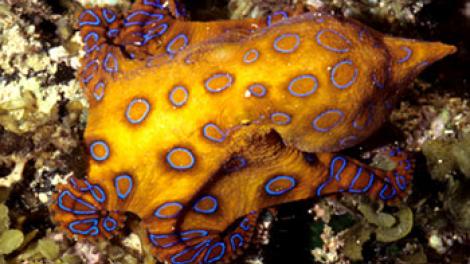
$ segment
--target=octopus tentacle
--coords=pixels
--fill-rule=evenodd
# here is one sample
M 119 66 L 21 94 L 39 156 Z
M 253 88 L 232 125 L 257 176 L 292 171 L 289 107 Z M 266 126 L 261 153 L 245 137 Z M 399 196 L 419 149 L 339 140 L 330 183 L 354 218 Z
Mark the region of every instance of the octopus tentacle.
M 102 237 L 108 239 L 119 234 L 124 225 L 126 219 L 126 215 L 117 210 L 109 210 L 105 209 L 111 198 L 103 187 L 98 184 L 93 184 L 87 181 L 71 177 L 67 185 L 61 185 L 58 187 L 59 191 L 53 197 L 54 202 L 51 209 L 54 212 L 52 217 L 55 222 L 71 236 L 75 236 L 79 238 L 94 239 Z

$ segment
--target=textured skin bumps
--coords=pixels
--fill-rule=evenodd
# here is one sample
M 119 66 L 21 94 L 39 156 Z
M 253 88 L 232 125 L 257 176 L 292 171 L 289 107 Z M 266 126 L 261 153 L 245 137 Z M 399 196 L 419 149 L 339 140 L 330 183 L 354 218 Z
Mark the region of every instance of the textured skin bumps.
M 391 149 L 385 153 L 396 166 L 391 172 L 375 169 L 334 152 L 356 145 L 378 129 L 385 120 L 400 92 L 425 66 L 455 51 L 454 47 L 438 43 L 429 43 L 387 37 L 357 23 L 317 13 L 310 13 L 290 18 L 282 11 L 265 19 L 224 22 L 190 22 L 172 18 L 177 10 L 174 2 L 171 13 L 156 1 L 142 0 L 135 3 L 133 9 L 121 19 L 102 9 L 85 11 L 80 21 L 86 54 L 79 77 L 86 91 L 91 105 L 85 137 L 89 155 L 88 177 L 83 180 L 71 179 L 68 185 L 61 186 L 52 208 L 55 222 L 68 233 L 82 238 L 97 237 L 110 237 L 118 233 L 124 224 L 126 211 L 138 215 L 146 232 L 146 241 L 158 259 L 176 263 L 203 263 L 228 262 L 240 254 L 253 238 L 259 211 L 282 203 L 345 192 L 366 194 L 372 198 L 392 202 L 409 192 L 413 163 L 402 151 Z

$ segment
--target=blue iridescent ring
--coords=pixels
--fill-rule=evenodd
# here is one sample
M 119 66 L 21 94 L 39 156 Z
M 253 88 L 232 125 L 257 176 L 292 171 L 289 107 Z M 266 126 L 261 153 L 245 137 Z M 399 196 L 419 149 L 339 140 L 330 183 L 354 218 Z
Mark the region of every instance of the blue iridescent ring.
M 166 47 L 166 51 L 171 55 L 174 55 L 185 48 L 188 45 L 189 41 L 187 35 L 183 33 L 180 33 L 169 42 Z M 179 40 L 179 39 L 183 39 L 183 45 L 177 49 L 175 51 L 172 46 L 176 43 L 175 42 Z
M 168 152 L 166 156 L 166 160 L 167 162 L 170 166 L 171 167 L 176 170 L 185 170 L 190 169 L 194 166 L 195 162 L 195 158 L 192 152 L 188 149 L 180 147 L 175 147 Z M 176 165 L 172 160 L 172 156 L 178 151 L 184 152 L 185 153 L 189 156 L 190 160 L 191 161 L 187 164 L 181 165 Z
M 279 175 L 272 178 L 266 183 L 264 188 L 266 192 L 267 193 L 272 196 L 279 196 L 284 194 L 290 191 L 294 188 L 296 187 L 296 179 L 291 176 L 281 175 Z M 272 190 L 271 185 L 276 183 L 278 181 L 284 181 L 282 180 L 286 180 L 290 182 L 290 186 L 287 186 L 289 187 L 278 190 Z
M 151 108 L 150 104 L 146 99 L 142 98 L 134 98 L 128 106 L 125 114 L 126 118 L 130 124 L 138 124 L 142 123 L 149 113 Z M 133 119 L 130 114 L 130 112 L 132 108 L 135 104 L 142 104 L 144 105 L 146 109 L 142 115 L 138 118 L 137 119 Z
M 250 49 L 244 54 L 243 58 L 243 62 L 247 64 L 250 64 L 258 60 L 259 56 L 259 51 L 256 49 Z M 255 56 L 252 58 L 250 57 Z
M 169 94 L 169 99 L 172 105 L 176 107 L 180 107 L 186 104 L 187 101 L 189 97 L 189 93 L 187 89 L 183 86 L 179 85 L 174 87 L 173 87 Z M 178 101 L 174 98 L 176 92 L 179 92 L 177 91 L 182 91 L 185 95 L 183 99 L 184 100 Z
M 93 142 L 92 142 L 89 149 L 92 157 L 95 161 L 102 161 L 107 160 L 110 154 L 110 150 L 109 147 L 105 141 L 101 140 L 97 140 Z M 105 150 L 105 152 L 104 154 L 100 156 L 95 153 L 95 147 L 97 147 L 100 146 Z
M 110 73 L 114 73 L 118 72 L 118 61 L 117 59 L 112 52 L 108 52 L 104 60 L 103 65 L 104 68 L 106 72 Z M 111 65 L 108 64 L 111 62 Z
M 157 208 L 154 213 L 154 216 L 161 219 L 167 219 L 176 218 L 184 207 L 182 206 L 184 205 L 178 202 L 166 202 Z M 176 212 L 172 214 L 169 215 L 162 213 L 162 209 L 163 210 L 170 207 L 177 207 Z
M 119 199 L 123 200 L 127 198 L 131 192 L 133 188 L 133 180 L 131 176 L 126 174 L 122 174 L 115 177 L 114 181 L 114 185 L 116 192 L 117 195 Z M 128 188 L 122 192 L 122 191 L 119 187 L 121 183 L 128 186 Z
M 111 10 L 107 8 L 104 8 L 102 12 L 103 16 L 108 24 L 109 24 L 113 23 L 116 19 L 116 14 Z
M 216 243 L 210 247 L 209 248 L 204 257 L 204 263 L 213 263 L 218 261 L 224 257 L 226 250 L 226 246 L 224 242 L 218 242 Z M 218 247 L 220 247 L 220 252 L 218 255 L 211 257 L 210 256 L 213 250 Z
M 300 43 L 300 37 L 298 34 L 290 33 L 285 33 L 283 34 L 282 34 L 275 39 L 274 42 L 273 46 L 276 51 L 286 54 L 294 52 L 299 47 Z M 295 39 L 295 43 L 292 47 L 285 49 L 279 47 L 279 42 L 285 39 L 286 38 L 291 38 L 294 37 Z
M 196 213 L 207 214 L 211 214 L 217 211 L 218 207 L 218 202 L 216 198 L 214 196 L 210 195 L 207 195 L 200 198 L 200 199 L 196 201 L 193 207 L 194 211 L 198 212 Z M 200 208 L 199 202 L 200 203 L 205 201 L 206 200 L 210 200 L 212 203 L 212 207 L 205 209 Z
M 222 143 L 226 138 L 227 136 L 226 134 L 220 127 L 213 123 L 208 123 L 203 126 L 203 136 L 207 139 L 214 142 L 218 143 Z M 214 137 L 209 134 L 208 129 L 214 129 L 217 133 L 220 136 L 218 137 Z
M 209 92 L 216 93 L 221 92 L 226 89 L 230 87 L 233 83 L 233 77 L 231 74 L 227 73 L 217 73 L 209 77 L 205 82 L 205 87 Z M 211 87 L 210 83 L 217 78 L 226 78 L 226 82 L 223 86 L 219 87 Z
M 231 246 L 233 251 L 234 251 L 240 248 L 244 245 L 244 241 L 243 236 L 238 233 L 235 233 L 231 235 L 230 240 Z M 237 239 L 238 241 L 238 242 L 236 241 Z
M 261 84 L 257 83 L 256 83 L 249 86 L 248 89 L 250 93 L 251 94 L 256 97 L 260 98 L 265 96 L 267 92 L 267 90 L 265 86 Z M 259 89 L 259 91 L 256 90 Z
M 106 216 L 102 224 L 104 228 L 107 232 L 111 232 L 115 230 L 118 226 L 118 225 L 117 221 L 113 218 L 109 216 Z
M 93 90 L 93 95 L 96 100 L 97 101 L 101 101 L 103 99 L 105 91 L 105 86 L 104 82 L 100 81 L 95 86 Z
M 353 63 L 351 60 L 347 59 L 345 59 L 335 64 L 332 69 L 330 75 L 330 79 L 333 85 L 337 88 L 342 90 L 347 88 L 351 86 L 356 80 L 358 75 L 358 71 L 357 67 L 354 67 L 354 72 L 352 77 L 351 80 L 344 84 L 338 84 L 335 78 L 336 71 L 343 65 L 353 65 Z
M 289 114 L 281 112 L 273 112 L 275 113 L 271 113 L 270 118 L 273 123 L 277 125 L 286 125 L 290 124 L 291 120 L 291 116 Z M 275 119 L 278 117 L 279 117 L 283 119 L 284 120 L 279 121 Z
M 337 109 L 329 109 L 331 110 L 327 110 L 319 114 L 312 122 L 312 127 L 319 132 L 323 132 L 321 133 L 327 132 L 339 125 L 344 119 L 344 113 L 341 111 Z M 319 128 L 318 123 L 325 115 L 332 114 L 330 113 L 335 113 L 339 115 L 339 117 L 337 121 L 331 125 L 327 127 L 320 127 Z
M 342 34 L 334 30 L 328 29 L 321 29 L 316 35 L 316 40 L 319 45 L 328 50 L 331 51 L 339 53 L 345 53 L 349 51 L 349 48 L 336 48 L 323 43 L 321 40 L 321 36 L 325 33 L 328 32 L 332 33 L 337 36 L 342 40 L 349 46 L 351 46 L 351 42 Z
M 350 184 L 349 189 L 348 191 L 352 193 L 364 193 L 368 191 L 371 187 L 373 183 L 375 176 L 376 175 L 372 172 L 369 173 L 369 181 L 367 185 L 364 188 L 360 189 L 355 189 L 354 186 L 357 180 L 361 177 L 363 169 L 363 168 L 359 166 L 353 179 Z
M 400 64 L 404 63 L 409 60 L 412 55 L 413 52 L 412 52 L 411 48 L 410 48 L 406 46 L 401 46 L 400 49 L 406 52 L 406 55 L 402 58 L 399 59 L 398 62 Z
M 291 95 L 298 97 L 304 97 L 308 96 L 312 94 L 317 90 L 318 86 L 318 81 L 316 77 L 314 75 L 310 74 L 306 74 L 298 76 L 292 80 L 291 81 L 289 84 L 288 89 Z M 296 82 L 304 79 L 311 79 L 313 82 L 311 89 L 303 93 L 299 93 L 295 91 L 294 90 L 294 86 Z
M 272 24 L 272 20 L 274 16 L 281 15 L 283 18 L 281 20 L 287 19 L 288 18 L 288 14 L 284 11 L 277 11 L 273 13 L 269 15 L 268 15 L 266 23 L 267 23 L 267 26 L 271 26 Z
M 99 17 L 93 10 L 89 9 L 88 9 L 84 11 L 83 11 L 80 16 L 79 19 L 79 27 L 86 26 L 86 25 L 93 26 L 99 26 L 101 23 L 101 21 Z M 85 15 L 90 15 L 96 20 L 94 21 L 82 21 Z
M 98 42 L 99 38 L 99 36 L 96 32 L 92 31 L 86 35 L 84 36 L 83 41 L 85 44 L 84 49 L 87 54 L 95 50 L 99 50 Z M 90 38 L 93 38 L 95 43 L 90 47 L 88 47 L 87 43 Z
M 78 220 L 71 222 L 68 226 L 69 229 L 72 233 L 82 235 L 86 235 L 95 236 L 99 234 L 98 221 L 99 223 L 98 219 L 94 218 L 92 219 L 86 219 Z M 77 225 L 81 225 L 82 224 L 91 224 L 91 226 L 86 230 L 81 230 L 76 228 L 75 226 Z

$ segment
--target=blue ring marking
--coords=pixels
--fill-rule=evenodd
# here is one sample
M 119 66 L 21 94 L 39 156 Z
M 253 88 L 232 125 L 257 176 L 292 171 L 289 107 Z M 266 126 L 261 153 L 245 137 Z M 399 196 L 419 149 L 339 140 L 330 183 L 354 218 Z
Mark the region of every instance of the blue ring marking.
M 98 221 L 99 223 L 98 219 L 94 218 L 95 219 L 86 219 L 78 220 L 71 222 L 68 226 L 69 229 L 72 233 L 82 235 L 88 235 L 95 236 L 99 234 Z M 83 230 L 76 229 L 75 226 L 81 224 L 89 224 L 89 223 L 93 224 L 88 229 L 83 231 Z
M 291 53 L 298 49 L 298 48 L 300 44 L 300 37 L 298 34 L 292 33 L 284 33 L 277 37 L 274 41 L 273 46 L 276 51 L 286 54 Z M 295 44 L 292 48 L 288 49 L 283 49 L 278 46 L 279 41 L 281 41 L 285 38 L 289 38 L 287 37 L 293 37 L 296 39 L 296 43 Z
M 407 187 L 407 182 L 406 178 L 402 175 L 398 174 L 398 172 L 394 172 L 395 180 L 396 183 L 398 187 L 401 191 L 405 191 Z
M 259 56 L 259 51 L 255 49 L 250 49 L 244 54 L 243 58 L 243 62 L 247 64 L 250 64 L 258 60 Z M 252 59 L 248 59 L 248 57 L 251 55 L 253 54 L 256 56 Z
M 116 220 L 113 218 L 108 216 L 103 220 L 103 224 L 102 224 L 104 228 L 107 232 L 111 232 L 115 230 L 117 228 L 118 224 Z
M 289 84 L 288 89 L 291 95 L 298 97 L 304 97 L 308 96 L 312 94 L 317 90 L 318 86 L 318 81 L 316 77 L 314 75 L 310 74 L 303 74 L 305 75 L 300 75 L 293 79 Z M 304 93 L 298 93 L 293 90 L 293 87 L 295 83 L 296 82 L 303 79 L 310 79 L 314 81 L 314 85 L 312 86 L 311 90 Z
M 239 227 L 243 229 L 241 230 L 248 231 L 250 230 L 250 226 L 248 225 L 249 219 L 248 217 L 245 217 L 240 223 Z
M 92 185 L 90 191 L 90 192 L 94 198 L 97 202 L 102 203 L 106 200 L 106 194 L 102 188 L 98 185 Z
M 100 81 L 95 86 L 93 90 L 93 94 L 94 98 L 98 101 L 101 101 L 104 96 L 105 89 L 105 85 L 104 82 Z
M 83 182 L 88 186 L 83 188 L 81 187 L 79 187 L 74 177 L 71 177 L 70 179 L 70 183 L 74 189 L 75 189 L 81 192 L 86 192 L 90 191 L 92 187 L 87 180 L 83 180 Z
M 83 37 L 83 41 L 85 44 L 84 49 L 87 54 L 95 50 L 99 50 L 98 42 L 99 38 L 99 36 L 96 32 L 92 31 L 88 33 L 88 34 Z M 92 47 L 88 47 L 87 43 L 90 38 L 93 38 L 95 43 Z
M 184 207 L 181 203 L 177 202 L 166 202 L 157 208 L 154 213 L 154 216 L 161 219 L 167 219 L 176 218 Z M 170 207 L 173 206 L 179 207 L 175 213 L 171 215 L 165 215 L 161 213 L 161 211 L 168 207 Z
M 231 246 L 233 251 L 237 250 L 237 249 L 242 247 L 244 245 L 244 241 L 243 236 L 238 233 L 235 233 L 231 235 L 230 240 Z M 238 243 L 236 243 L 235 239 L 238 239 Z
M 343 138 L 339 141 L 340 146 L 348 146 L 358 140 L 358 137 L 354 135 L 350 135 Z
M 328 50 L 339 53 L 345 53 L 349 51 L 349 48 L 337 49 L 339 48 L 332 47 L 323 43 L 322 42 L 320 38 L 326 32 L 330 32 L 334 34 L 344 41 L 350 46 L 352 45 L 351 41 L 347 39 L 344 35 L 334 30 L 328 29 L 321 29 L 316 35 L 316 40 L 319 45 Z
M 379 194 L 380 200 L 381 198 L 384 202 L 385 201 L 392 199 L 395 196 L 397 192 L 390 183 L 390 180 L 387 178 L 385 178 L 385 182 L 386 182 L 382 188 Z M 385 195 L 385 194 L 390 187 L 392 191 L 391 192 L 389 195 Z
M 152 23 L 160 21 L 164 18 L 164 15 L 162 14 L 155 14 L 151 13 L 141 10 L 137 10 L 132 12 L 124 19 L 124 26 L 127 27 L 133 26 L 136 25 L 142 26 L 146 26 Z M 132 22 L 131 20 L 138 15 L 143 15 L 148 17 L 155 18 L 155 19 L 148 21 L 144 23 L 141 21 L 136 21 Z
M 410 48 L 406 46 L 401 46 L 400 49 L 406 52 L 406 55 L 402 58 L 397 61 L 399 65 L 400 64 L 404 63 L 409 60 L 412 55 L 413 52 L 412 52 L 411 48 Z
M 214 196 L 210 195 L 207 195 L 202 197 L 196 201 L 193 207 L 193 210 L 198 213 L 205 214 L 211 214 L 217 211 L 218 207 L 218 202 L 216 198 Z M 198 204 L 204 200 L 205 200 L 208 199 L 212 201 L 213 202 L 213 206 L 211 208 L 207 209 L 202 209 L 198 207 Z
M 348 191 L 352 193 L 364 193 L 368 191 L 371 187 L 373 183 L 375 176 L 376 175 L 372 172 L 369 173 L 369 181 L 367 185 L 364 188 L 360 189 L 355 189 L 354 186 L 357 180 L 361 177 L 363 168 L 360 165 L 357 170 L 356 174 L 350 184 Z
M 356 81 L 358 74 L 358 70 L 356 66 L 354 69 L 354 73 L 350 81 L 345 84 L 341 85 L 337 83 L 335 77 L 334 77 L 338 68 L 343 65 L 347 64 L 348 65 L 353 65 L 353 63 L 351 60 L 347 59 L 346 59 L 344 60 L 343 60 L 334 65 L 330 74 L 330 80 L 335 87 L 339 89 L 343 90 L 351 86 Z
M 375 71 L 373 74 L 372 72 L 371 78 L 374 86 L 380 89 L 384 89 L 385 85 L 384 87 L 384 83 L 382 83 L 378 80 Z
M 281 112 L 275 112 L 270 115 L 271 122 L 272 121 L 274 124 L 279 125 L 286 125 L 290 124 L 291 120 L 291 118 L 289 114 Z M 285 121 L 275 121 L 275 118 L 279 116 L 282 117 L 286 119 Z
M 195 162 L 195 158 L 192 152 L 189 150 L 185 148 L 179 147 L 175 147 L 167 153 L 166 158 L 167 163 L 174 169 L 179 170 L 183 170 L 190 169 L 194 166 Z M 171 157 L 175 151 L 182 151 L 186 153 L 190 156 L 191 160 L 191 162 L 187 165 L 179 166 L 175 165 L 171 160 Z
M 83 72 L 89 71 L 88 70 L 93 64 L 94 68 L 92 72 L 85 77 L 84 77 L 82 82 L 85 84 L 89 83 L 92 79 L 93 79 L 94 75 L 93 71 L 94 72 L 98 70 L 99 65 L 96 59 L 89 61 L 85 67 L 84 66 Z
M 218 143 L 222 143 L 226 138 L 227 137 L 226 133 L 215 124 L 213 123 L 208 123 L 204 125 L 203 130 L 203 136 L 207 139 L 214 142 Z M 216 138 L 209 135 L 207 129 L 211 128 L 215 129 L 220 136 L 221 136 L 220 138 Z
M 266 183 L 264 188 L 266 192 L 267 193 L 272 196 L 279 196 L 284 194 L 290 191 L 294 188 L 296 187 L 296 180 L 291 176 L 281 175 L 279 175 L 272 178 Z M 271 187 L 272 184 L 280 180 L 288 180 L 291 184 L 289 187 L 281 190 L 272 190 Z
M 226 250 L 226 246 L 224 242 L 218 242 L 216 243 L 210 247 L 209 248 L 204 257 L 204 263 L 212 263 L 217 261 L 221 259 L 225 254 Z M 220 254 L 209 259 L 211 252 L 217 247 L 221 247 L 221 252 L 219 253 Z
M 257 83 L 256 83 L 249 86 L 248 89 L 252 95 L 253 95 L 260 98 L 265 96 L 267 92 L 267 90 L 265 86 L 261 84 Z M 257 88 L 261 89 L 261 92 L 257 92 L 256 93 L 255 88 Z
M 171 237 L 176 237 L 176 235 L 174 234 L 153 234 L 149 233 L 149 239 L 154 246 L 157 247 L 164 248 L 168 248 L 173 246 L 179 243 L 179 241 L 178 241 L 169 242 L 165 244 L 161 244 L 156 240 L 164 238 L 163 239 Z
M 142 98 L 134 98 L 128 106 L 125 114 L 126 118 L 130 124 L 139 124 L 143 122 L 144 120 L 148 115 L 151 107 L 149 102 L 146 99 Z M 136 119 L 132 119 L 130 115 L 131 108 L 137 103 L 142 103 L 145 105 L 146 109 L 145 111 L 140 118 Z
M 209 234 L 208 231 L 200 229 L 196 229 L 192 230 L 188 230 L 181 232 L 181 240 L 183 241 L 187 241 L 198 238 L 204 237 L 208 235 Z M 199 236 L 191 237 L 187 237 L 187 235 L 191 235 L 192 234 L 199 234 Z
M 147 5 L 155 7 L 161 9 L 163 9 L 163 5 L 162 5 L 160 0 L 144 0 L 144 5 Z
M 327 132 L 329 131 L 340 124 L 344 119 L 344 113 L 341 111 L 337 109 L 329 109 L 331 110 L 327 110 L 321 113 L 312 121 L 312 125 L 314 129 L 320 132 Z M 318 127 L 317 123 L 321 118 L 330 113 L 338 113 L 340 116 L 338 120 L 333 124 L 328 127 L 324 128 L 322 128 Z
M 89 150 L 92 157 L 95 161 L 103 161 L 107 159 L 109 157 L 110 153 L 109 147 L 104 140 L 95 140 L 90 146 Z M 99 145 L 103 147 L 105 149 L 105 153 L 103 156 L 99 156 L 94 152 L 94 148 Z
M 407 163 L 406 164 L 405 169 L 406 171 L 410 170 L 412 166 L 410 161 L 407 159 L 405 160 L 400 160 L 399 162 L 399 166 L 403 166 L 403 162 Z
M 187 101 L 189 96 L 189 92 L 188 91 L 184 86 L 178 85 L 179 86 L 175 86 L 170 92 L 169 95 L 169 99 L 172 105 L 176 107 L 180 107 L 184 105 Z M 184 92 L 185 96 L 185 98 L 180 102 L 175 101 L 174 97 L 174 93 L 178 91 L 178 90 L 182 90 Z
M 109 24 L 113 23 L 116 19 L 116 14 L 111 10 L 107 8 L 104 8 L 102 12 L 103 16 L 108 24 Z
M 79 19 L 79 27 L 85 26 L 86 25 L 95 26 L 99 26 L 101 23 L 100 17 L 92 10 L 88 9 L 84 11 L 83 11 L 80 16 Z M 91 15 L 95 20 L 96 21 L 82 21 L 82 20 L 86 14 L 87 16 L 87 14 Z
M 189 40 L 186 34 L 182 33 L 180 33 L 175 37 L 167 44 L 166 49 L 167 53 L 171 55 L 174 55 L 183 50 L 188 45 L 189 41 Z M 182 38 L 184 42 L 183 46 L 182 46 L 177 50 L 173 50 L 172 47 L 176 41 L 177 41 L 181 38 Z
M 221 92 L 226 89 L 230 87 L 233 83 L 233 78 L 231 74 L 227 73 L 217 73 L 208 78 L 205 82 L 205 87 L 209 92 L 216 93 Z M 225 77 L 227 78 L 227 82 L 224 86 L 220 87 L 213 88 L 209 85 L 212 80 L 220 77 Z
M 109 31 L 108 29 L 107 35 L 109 38 L 113 38 L 117 37 L 120 31 L 119 29 L 110 29 Z
M 329 172 L 329 176 L 327 180 L 318 187 L 316 191 L 316 195 L 321 198 L 321 193 L 324 188 L 331 182 L 334 180 L 338 180 L 337 181 L 341 180 L 340 176 L 346 167 L 348 162 L 347 159 L 341 156 L 336 156 L 331 160 L 330 165 Z M 335 173 L 335 167 L 336 163 L 338 160 L 342 162 L 341 167 Z
M 92 205 L 91 204 L 80 199 L 74 196 L 70 191 L 66 190 L 59 195 L 58 200 L 58 206 L 64 211 L 72 213 L 78 215 L 91 215 L 97 213 L 97 209 Z M 67 195 L 72 198 L 71 199 L 84 206 L 89 208 L 91 210 L 87 211 L 80 211 L 76 210 L 66 207 L 63 203 L 63 198 L 66 194 Z
M 272 14 L 268 15 L 266 23 L 267 23 L 267 26 L 271 26 L 272 22 L 272 18 L 277 15 L 281 15 L 284 17 L 281 20 L 287 19 L 288 17 L 287 13 L 284 11 L 277 11 Z
M 126 174 L 121 174 L 123 175 L 118 175 L 114 180 L 114 185 L 118 198 L 123 200 L 127 198 L 132 190 L 133 188 L 133 180 L 131 176 Z M 123 193 L 121 193 L 121 191 L 119 187 L 119 182 L 121 181 L 127 181 L 128 189 Z
M 118 61 L 117 59 L 112 52 L 108 52 L 104 60 L 103 66 L 106 72 L 111 73 L 116 73 L 118 70 Z M 109 63 L 111 60 L 112 64 L 110 67 Z
M 211 240 L 205 240 L 194 246 L 187 248 L 176 254 L 171 257 L 171 263 L 174 264 L 192 264 L 194 261 L 209 244 L 210 244 Z M 188 252 L 189 251 L 194 249 L 197 250 L 192 256 L 192 258 L 188 260 L 184 261 L 178 261 L 177 258 L 182 256 Z
M 165 32 L 166 33 L 169 27 L 167 23 L 157 25 L 155 28 L 150 29 L 147 33 L 143 35 L 144 40 L 142 44 L 143 45 L 144 45 L 154 38 L 162 36 Z
M 358 34 L 360 42 L 361 40 L 361 43 L 364 39 L 364 35 L 366 32 L 366 28 L 365 30 L 364 28 L 360 30 Z

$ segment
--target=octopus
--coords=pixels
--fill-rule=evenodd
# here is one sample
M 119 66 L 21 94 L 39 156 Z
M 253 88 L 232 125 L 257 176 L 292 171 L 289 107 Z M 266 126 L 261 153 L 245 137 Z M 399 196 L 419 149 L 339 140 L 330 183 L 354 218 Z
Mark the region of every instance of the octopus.
M 123 234 L 129 214 L 137 216 L 145 233 L 143 239 L 158 260 L 176 264 L 189 263 L 228 263 L 241 255 L 254 239 L 260 214 L 264 210 L 284 203 L 345 193 L 366 195 L 372 199 L 392 203 L 399 201 L 410 191 L 414 164 L 404 151 L 389 147 L 386 154 L 395 165 L 393 170 L 387 171 L 374 168 L 341 154 L 343 150 L 363 142 L 385 122 L 400 94 L 426 66 L 456 51 L 456 47 L 437 42 L 427 42 L 393 37 L 385 35 L 354 21 L 317 12 L 298 13 L 281 11 L 271 14 L 267 18 L 205 22 L 189 21 L 182 6 L 173 1 L 137 0 L 128 12 L 121 15 L 109 8 L 88 8 L 81 13 L 78 24 L 84 44 L 84 55 L 78 77 L 90 104 L 85 137 L 88 161 L 87 177 L 83 178 L 70 177 L 67 184 L 58 186 L 51 208 L 53 221 L 68 235 L 80 239 L 109 239 Z

